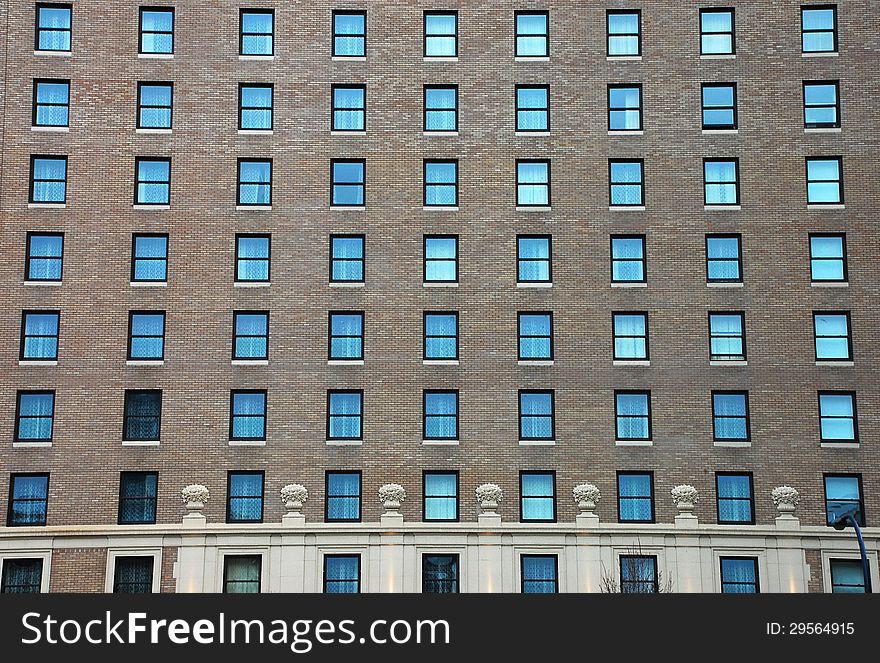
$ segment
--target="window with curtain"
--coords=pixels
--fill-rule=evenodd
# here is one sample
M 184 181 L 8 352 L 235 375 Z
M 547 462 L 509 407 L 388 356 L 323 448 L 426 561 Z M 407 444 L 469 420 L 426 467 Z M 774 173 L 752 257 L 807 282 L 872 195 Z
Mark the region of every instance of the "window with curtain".
M 165 312 L 161 311 L 131 311 L 129 315 L 129 331 L 128 360 L 162 360 L 164 356 Z
M 424 360 L 453 360 L 458 359 L 458 312 L 425 312 L 424 317 Z
M 820 439 L 824 442 L 857 442 L 856 408 L 855 392 L 819 392 Z
M 31 156 L 30 203 L 43 203 L 62 204 L 66 202 L 67 160 L 67 156 Z
M 21 442 L 52 442 L 53 426 L 55 395 L 54 391 L 19 391 L 17 395 L 16 435 L 15 440 Z
M 752 474 L 745 473 L 716 473 L 716 484 L 718 524 L 755 524 Z
M 607 10 L 607 53 L 608 57 L 632 56 L 641 56 L 641 15 L 640 11 L 625 10 L 621 11 L 613 10 Z
M 236 263 L 235 274 L 235 280 L 241 282 L 268 282 L 270 278 L 270 259 L 271 235 L 241 234 L 236 234 L 236 240 L 235 259 Z
M 518 317 L 518 360 L 553 360 L 552 312 L 519 312 Z
M 865 527 L 864 510 L 862 491 L 862 479 L 860 474 L 825 474 L 824 479 L 826 515 L 827 523 L 830 525 L 838 519 L 841 514 L 853 509 L 857 509 L 856 519 L 861 527 Z
M 29 281 L 62 281 L 63 254 L 64 234 L 57 233 L 28 232 L 26 240 L 26 270 L 25 279 Z
M 137 128 L 149 128 L 172 129 L 173 83 L 148 83 L 138 82 L 138 111 Z
M 608 131 L 637 131 L 642 130 L 642 85 L 608 85 Z
M 459 517 L 458 486 L 458 472 L 426 471 L 424 475 L 423 510 L 423 521 L 457 521 Z
M 612 314 L 613 328 L 613 360 L 645 360 L 649 359 L 648 340 L 648 320 L 647 313 L 641 312 L 623 312 Z
M 837 5 L 808 5 L 801 7 L 802 53 L 823 53 L 834 52 L 838 51 L 837 34 Z
M 42 584 L 42 574 L 43 560 L 39 558 L 5 558 L 2 564 L 2 582 L 0 582 L 0 594 L 40 593 Z
M 267 396 L 265 390 L 238 390 L 231 393 L 230 440 L 266 440 L 266 406 Z
M 329 315 L 329 339 L 328 358 L 332 360 L 362 360 L 364 356 L 363 348 L 364 340 L 364 312 L 339 311 L 335 312 L 331 311 Z
M 224 555 L 223 560 L 224 565 L 223 588 L 223 593 L 261 593 L 262 555 Z
M 423 435 L 425 440 L 458 440 L 458 391 L 442 391 L 424 390 L 423 395 Z
M 846 237 L 844 233 L 831 234 L 821 233 L 810 234 L 810 267 L 811 281 L 818 282 L 844 282 L 848 281 L 846 247 Z
M 758 569 L 758 559 L 751 557 L 720 557 L 721 579 L 721 593 L 753 594 L 759 592 Z
M 363 282 L 365 273 L 365 239 L 363 235 L 330 235 L 330 282 Z
M 140 158 L 136 158 L 136 196 L 135 203 L 142 205 L 167 205 L 170 201 L 170 171 L 171 161 L 167 158 Z
M 424 85 L 424 132 L 453 132 L 458 131 L 458 87 L 454 85 Z
M 807 186 L 807 204 L 843 204 L 842 161 L 841 157 L 806 158 Z
M 140 27 L 139 52 L 143 54 L 173 54 L 174 38 L 174 7 L 140 7 Z
M 455 554 L 422 554 L 422 593 L 449 594 L 459 593 L 459 556 Z
M 363 396 L 363 391 L 328 391 L 328 406 L 327 439 L 334 440 L 362 440 Z
M 615 391 L 616 440 L 650 440 L 652 435 L 651 426 L 650 391 Z
M 425 283 L 444 282 L 454 283 L 458 281 L 458 236 L 453 235 L 441 236 L 435 236 L 425 235 L 424 240 L 424 279 Z
M 69 127 L 69 107 L 70 85 L 69 80 L 48 79 L 34 79 L 33 111 L 32 122 L 34 126 L 59 127 Z
M 549 132 L 549 85 L 516 85 L 515 90 L 516 112 L 516 132 Z
M 741 239 L 739 235 L 706 235 L 707 282 L 742 282 L 742 266 Z
M 336 159 L 331 161 L 331 206 L 365 206 L 365 160 L 346 160 Z
M 157 488 L 158 474 L 154 472 L 122 472 L 120 479 L 120 490 L 118 524 L 151 524 L 156 522 Z
M 815 361 L 848 361 L 852 359 L 852 344 L 850 326 L 850 312 L 813 312 L 815 348 Z
M 519 390 L 519 440 L 552 440 L 555 435 L 554 391 L 545 391 Z
M 739 205 L 739 199 L 738 160 L 716 160 L 704 159 L 704 205 Z
M 719 441 L 746 441 L 750 439 L 748 400 L 748 392 L 732 392 L 714 391 L 712 395 L 714 440 Z
M 331 130 L 336 131 L 365 131 L 366 101 L 365 103 L 366 85 L 331 85 L 332 101 L 332 123 Z
M 556 522 L 555 472 L 523 471 L 520 475 L 520 522 Z
M 550 206 L 550 161 L 544 160 L 540 161 L 534 160 L 516 160 L 516 206 Z
M 424 14 L 424 57 L 458 57 L 457 31 L 457 12 L 426 12 Z
M 701 49 L 701 55 L 735 54 L 735 15 L 733 9 L 713 9 L 700 9 Z
M 10 479 L 11 485 L 7 526 L 38 526 L 45 525 L 47 521 L 48 490 L 49 474 L 26 473 L 28 474 L 11 474 Z
M 244 130 L 269 131 L 273 129 L 273 110 L 274 88 L 273 84 L 258 84 L 248 83 L 239 85 L 239 129 Z
M 643 160 L 609 160 L 609 185 L 610 197 L 609 202 L 610 206 L 644 206 Z
M 544 236 L 521 235 L 517 237 L 517 282 L 522 283 L 551 283 L 551 239 L 550 235 Z
M 618 488 L 618 522 L 642 522 L 647 523 L 654 522 L 654 502 L 653 473 L 618 472 L 617 478 Z
M 58 353 L 59 319 L 60 315 L 59 311 L 23 311 L 22 316 L 22 333 L 20 349 L 20 360 L 57 361 Z
M 268 360 L 268 337 L 269 313 L 265 311 L 235 311 L 233 315 L 234 336 L 233 341 L 233 359 L 240 360 Z
M 611 281 L 617 283 L 641 283 L 646 282 L 646 240 L 644 235 L 621 235 L 611 237 Z
M 36 31 L 35 50 L 46 51 L 71 51 L 72 4 L 52 4 L 36 3 Z
M 331 594 L 351 594 L 360 592 L 360 555 L 324 555 L 324 593 Z
M 270 206 L 272 202 L 272 160 L 252 159 L 238 159 L 238 195 L 237 204 L 241 206 Z
M 830 559 L 830 566 L 832 593 L 866 593 L 866 587 L 863 564 L 860 559 Z
M 270 56 L 274 54 L 273 34 L 274 30 L 274 10 L 240 9 L 240 55 L 247 55 Z
M 731 130 L 737 128 L 737 88 L 735 83 L 720 83 L 716 84 L 703 84 L 701 89 L 702 109 L 702 128 L 712 130 Z
M 132 239 L 132 261 L 130 278 L 132 282 L 163 282 L 167 281 L 168 255 L 168 234 L 152 234 L 133 234 Z
M 424 206 L 458 206 L 458 161 L 438 161 L 424 160 Z
M 333 57 L 365 57 L 366 25 L 366 11 L 333 11 Z
M 746 361 L 744 322 L 744 312 L 709 312 L 710 361 Z
M 804 128 L 834 128 L 840 126 L 839 86 L 838 81 L 804 81 L 803 86 L 804 110 Z
M 558 561 L 556 555 L 521 555 L 521 564 L 522 593 L 527 594 L 535 593 L 540 594 L 553 594 L 558 593 Z
M 619 559 L 620 569 L 620 585 L 621 593 L 646 594 L 659 593 L 659 587 L 657 569 L 657 556 L 625 555 L 621 555 Z
M 158 390 L 126 390 L 124 398 L 124 424 L 123 439 L 129 441 L 160 441 L 160 431 L 162 392 Z
M 153 585 L 153 570 L 155 561 L 153 556 L 116 556 L 115 561 L 113 593 L 124 594 L 143 594 L 152 593 Z
M 536 12 L 516 11 L 515 16 L 515 57 L 549 57 L 549 14 L 545 11 Z
M 264 472 L 229 472 L 228 477 L 227 509 L 226 522 L 231 523 L 262 522 L 263 514 Z
M 361 517 L 361 472 L 339 472 L 329 471 L 326 475 L 326 491 L 325 520 L 329 522 L 334 521 L 359 521 Z

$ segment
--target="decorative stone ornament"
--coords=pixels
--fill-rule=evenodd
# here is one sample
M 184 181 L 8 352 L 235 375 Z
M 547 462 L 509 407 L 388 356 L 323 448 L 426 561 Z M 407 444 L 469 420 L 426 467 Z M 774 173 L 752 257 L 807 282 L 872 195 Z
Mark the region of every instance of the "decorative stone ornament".
M 382 502 L 386 512 L 394 513 L 400 508 L 401 502 L 406 499 L 406 491 L 401 485 L 394 483 L 389 483 L 381 486 L 378 491 L 380 502 Z
M 499 503 L 502 498 L 502 490 L 497 484 L 491 483 L 485 483 L 477 487 L 475 493 L 481 507 L 483 513 L 495 513 Z
M 200 513 L 204 507 L 209 498 L 209 491 L 206 486 L 199 484 L 191 484 L 184 487 L 181 492 L 182 499 L 186 505 L 187 510 L 191 513 Z
M 294 483 L 283 486 L 280 492 L 282 501 L 289 514 L 298 514 L 302 508 L 303 504 L 308 498 L 308 491 L 303 485 Z
M 596 507 L 596 503 L 601 499 L 601 494 L 599 488 L 593 484 L 589 483 L 583 483 L 575 486 L 572 490 L 572 494 L 575 502 L 579 510 L 583 513 L 591 514 Z
M 787 514 L 793 514 L 799 503 L 799 492 L 792 487 L 786 485 L 775 488 L 770 494 L 778 512 L 782 515 Z
M 698 490 L 693 486 L 688 484 L 676 485 L 671 491 L 672 501 L 677 507 L 680 513 L 693 513 L 694 505 L 698 499 Z

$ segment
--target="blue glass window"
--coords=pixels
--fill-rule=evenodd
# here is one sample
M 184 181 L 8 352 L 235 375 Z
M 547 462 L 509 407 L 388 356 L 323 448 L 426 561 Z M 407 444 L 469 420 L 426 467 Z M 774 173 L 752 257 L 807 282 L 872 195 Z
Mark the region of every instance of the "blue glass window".
M 804 82 L 803 86 L 804 102 L 804 120 L 806 128 L 832 128 L 840 126 L 839 105 L 839 86 L 837 81 L 819 81 L 817 82 Z
M 129 336 L 128 359 L 133 360 L 159 360 L 164 359 L 165 312 L 152 311 L 132 311 L 129 317 Z
M 67 127 L 69 123 L 69 104 L 70 82 L 65 80 L 34 80 L 34 105 L 32 122 L 34 126 Z
M 752 476 L 748 474 L 718 473 L 716 477 L 718 524 L 751 524 L 755 522 L 752 483 Z
M 157 487 L 158 475 L 154 472 L 122 472 L 120 480 L 120 496 L 118 520 L 119 524 L 154 524 L 156 520 Z
M 517 178 L 516 183 L 516 206 L 550 206 L 550 161 L 527 161 L 517 160 L 516 165 Z
M 167 280 L 168 255 L 168 236 L 163 234 L 133 234 L 131 281 L 136 282 L 163 282 Z
M 36 39 L 35 50 L 50 51 L 71 51 L 71 36 L 72 6 L 63 4 L 36 4 Z
M 521 440 L 552 440 L 555 434 L 554 415 L 554 395 L 552 391 L 519 391 L 519 435 Z
M 423 554 L 422 559 L 422 593 L 453 594 L 459 592 L 459 558 L 458 554 L 440 555 L 433 555 Z
M 174 7 L 157 7 L 151 8 L 141 7 L 140 12 L 140 53 L 149 54 L 172 54 L 174 43 L 173 35 L 174 23 Z
M 836 442 L 853 442 L 857 440 L 857 428 L 855 394 L 846 392 L 819 392 L 820 435 L 821 441 Z
M 622 593 L 649 594 L 659 592 L 659 580 L 657 572 L 657 558 L 653 556 L 620 555 L 620 576 L 621 580 L 620 587 Z
M 721 557 L 720 561 L 721 567 L 721 587 L 722 593 L 736 593 L 740 594 L 759 593 L 758 572 L 757 558 L 743 558 Z
M 425 336 L 424 347 L 424 359 L 435 360 L 441 359 L 448 360 L 453 360 L 458 358 L 457 334 L 458 330 L 458 313 L 452 312 L 448 313 L 424 313 L 424 332 Z
M 139 556 L 126 556 L 115 556 L 113 593 L 122 594 L 143 594 L 152 592 L 153 584 L 153 569 L 155 561 L 155 557 L 151 555 Z
M 526 236 L 522 235 L 517 237 L 517 281 L 523 283 L 537 282 L 546 283 L 551 282 L 551 236 Z
M 618 477 L 618 509 L 620 522 L 654 522 L 654 512 L 653 475 L 649 473 L 627 473 L 619 472 Z
M 37 526 L 46 524 L 47 516 L 48 490 L 49 474 L 13 474 L 10 478 L 11 486 L 7 526 Z
M 268 282 L 270 278 L 270 261 L 271 235 L 248 235 L 238 234 L 236 238 L 236 281 L 251 281 Z
M 457 86 L 425 86 L 424 91 L 424 131 L 430 131 L 453 132 L 458 130 L 458 122 L 457 101 L 458 91 Z
M 262 522 L 263 514 L 263 505 L 264 477 L 263 472 L 229 472 L 228 480 L 227 522 L 233 523 L 250 522 Z
M 424 427 L 423 434 L 425 439 L 434 439 L 453 440 L 458 439 L 458 391 L 424 391 Z
M 833 524 L 841 515 L 854 510 L 858 513 L 854 515 L 861 527 L 865 526 L 864 506 L 863 501 L 861 479 L 860 475 L 829 475 L 824 476 L 827 524 Z
M 238 205 L 263 206 L 271 206 L 272 198 L 272 160 L 262 160 L 239 159 L 238 164 Z
M 610 131 L 637 131 L 642 129 L 642 116 L 641 85 L 608 85 L 608 127 Z
M 607 56 L 641 56 L 641 45 L 640 20 L 641 16 L 639 11 L 607 11 Z
M 20 359 L 25 360 L 56 360 L 58 356 L 59 315 L 58 311 L 25 311 L 22 315 L 22 331 Z
M 645 236 L 611 236 L 611 262 L 612 282 L 646 282 L 646 271 Z
M 521 555 L 522 593 L 552 594 L 558 592 L 558 563 L 556 555 Z
M 842 161 L 840 157 L 831 157 L 827 158 L 806 158 L 807 184 L 807 204 L 843 204 Z
M 274 10 L 264 10 L 242 9 L 240 15 L 240 55 L 256 55 L 269 56 L 273 54 Z
M 715 161 L 706 159 L 704 163 L 704 201 L 706 205 L 739 205 L 738 160 Z
M 62 281 L 64 235 L 59 233 L 28 233 L 27 237 L 26 260 L 26 280 L 41 281 Z
M 744 313 L 709 313 L 710 350 L 710 361 L 745 361 Z
M 647 313 L 614 313 L 613 318 L 613 360 L 648 360 L 648 328 Z
M 158 390 L 126 390 L 124 398 L 124 420 L 123 439 L 127 441 L 156 441 L 160 440 L 162 392 Z
M 549 86 L 543 85 L 518 85 L 515 90 L 516 98 L 516 132 L 549 132 Z
M 701 54 L 707 55 L 730 54 L 735 53 L 735 34 L 734 11 L 730 9 L 701 9 L 700 14 L 701 38 Z
M 16 435 L 16 441 L 29 442 L 52 441 L 55 394 L 49 391 L 19 391 L 18 395 Z
M 456 282 L 458 278 L 458 238 L 454 236 L 424 236 L 424 282 Z
M 335 206 L 363 206 L 365 202 L 365 160 L 332 160 L 331 165 L 331 187 L 332 193 L 331 204 Z
M 365 85 L 333 85 L 331 89 L 332 93 L 332 124 L 331 129 L 335 131 L 365 131 L 366 89 Z
M 266 440 L 266 391 L 232 391 L 231 396 L 230 440 Z
M 549 57 L 549 43 L 548 12 L 515 12 L 516 31 L 515 50 L 515 57 Z
M 424 57 L 457 57 L 458 53 L 457 34 L 457 12 L 424 12 Z
M 265 312 L 247 311 L 249 312 L 234 312 L 234 330 L 233 359 L 240 360 L 263 360 L 268 359 L 268 336 L 269 314 Z
M 424 206 L 456 206 L 458 202 L 457 190 L 458 176 L 458 161 L 424 161 Z
M 748 396 L 746 392 L 712 392 L 714 440 L 748 440 L 750 436 L 749 425 Z
M 838 48 L 837 35 L 837 5 L 811 6 L 801 7 L 802 43 L 802 52 L 809 53 L 836 52 Z
M 240 108 L 239 121 L 239 128 L 243 130 L 268 131 L 273 129 L 273 101 L 274 89 L 273 85 L 259 84 L 242 84 L 239 88 L 239 104 Z
M 712 282 L 737 282 L 742 281 L 742 261 L 740 243 L 740 237 L 731 235 L 706 235 L 707 268 L 707 281 Z
M 458 474 L 454 472 L 429 472 L 424 473 L 424 493 L 423 516 L 425 521 L 457 521 L 459 517 L 458 500 Z
M 361 493 L 361 474 L 357 472 L 327 472 L 326 477 L 326 511 L 325 520 L 330 521 L 360 521 Z
M 842 313 L 814 313 L 815 353 L 817 361 L 852 360 L 852 355 L 849 314 L 843 311 Z
M 136 204 L 150 205 L 169 204 L 170 200 L 170 159 L 159 159 L 137 158 L 136 163 L 137 178 L 136 185 Z
M 613 161 L 609 162 L 610 178 L 609 182 L 611 206 L 644 206 L 644 199 L 643 162 L 639 160 Z
M 223 555 L 224 569 L 223 593 L 261 593 L 262 555 Z
M 47 203 L 60 204 L 66 202 L 67 157 L 31 156 L 31 172 L 30 203 Z
M 650 440 L 652 433 L 651 429 L 650 392 L 628 392 L 620 391 L 615 393 L 616 440 Z
M 551 360 L 553 356 L 552 329 L 552 313 L 518 313 L 518 360 Z
M 555 482 L 555 474 L 551 472 L 520 472 L 520 518 L 522 522 L 530 521 L 551 522 L 556 521 Z
M 333 57 L 365 57 L 366 24 L 366 12 L 336 11 L 333 15 L 333 29 L 334 33 L 333 48 Z
M 330 594 L 341 594 L 360 593 L 360 555 L 324 555 L 324 592 Z
M 835 281 L 842 282 L 847 280 L 846 238 L 844 234 L 815 234 L 810 236 L 810 257 L 811 281 Z
M 729 130 L 737 129 L 737 104 L 736 85 L 731 83 L 721 84 L 703 84 L 702 89 L 702 129 Z
M 364 356 L 363 348 L 364 340 L 364 312 L 329 312 L 329 359 L 338 360 L 361 360 Z
M 866 593 L 866 587 L 863 564 L 861 560 L 851 559 L 831 559 L 830 564 L 832 593 Z
M 7 558 L 2 561 L 2 581 L 0 581 L 0 594 L 40 593 L 42 586 L 43 558 Z
M 328 396 L 328 408 L 327 437 L 332 440 L 341 439 L 362 439 L 363 393 L 359 391 L 329 391 Z
M 360 235 L 333 235 L 331 239 L 330 282 L 364 282 L 365 257 L 364 252 L 364 237 Z
M 154 128 L 171 129 L 172 123 L 173 87 L 171 83 L 138 83 L 138 128 Z

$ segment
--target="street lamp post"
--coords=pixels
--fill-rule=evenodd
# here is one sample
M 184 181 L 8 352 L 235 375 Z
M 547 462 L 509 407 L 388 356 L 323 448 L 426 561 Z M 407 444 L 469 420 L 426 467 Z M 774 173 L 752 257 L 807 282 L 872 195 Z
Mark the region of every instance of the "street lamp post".
M 859 545 L 863 570 L 863 575 L 866 593 L 872 593 L 872 587 L 870 569 L 866 549 L 860 528 L 858 523 L 859 507 L 850 507 L 844 511 L 840 512 L 832 523 L 833 528 L 842 532 L 850 523 L 855 531 Z

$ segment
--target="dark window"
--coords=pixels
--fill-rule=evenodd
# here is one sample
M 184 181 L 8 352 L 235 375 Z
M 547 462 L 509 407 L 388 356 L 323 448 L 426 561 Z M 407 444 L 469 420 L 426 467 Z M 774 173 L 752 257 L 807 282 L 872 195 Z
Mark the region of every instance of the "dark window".
M 517 85 L 515 89 L 516 113 L 516 132 L 546 132 L 550 131 L 549 120 L 549 85 Z
M 115 563 L 113 593 L 130 594 L 143 594 L 152 593 L 153 583 L 153 570 L 155 561 L 153 556 L 116 556 Z
M 641 56 L 641 13 L 637 10 L 607 10 L 607 53 L 609 57 L 632 56 Z
M 171 129 L 172 125 L 173 83 L 138 82 L 138 105 L 137 128 L 162 129 Z
M 365 57 L 366 53 L 365 45 L 366 37 L 366 11 L 333 11 L 333 50 L 332 55 L 336 57 Z
M 262 523 L 263 514 L 264 474 L 261 470 L 251 472 L 228 472 L 228 485 L 226 523 Z
M 362 360 L 364 356 L 364 312 L 332 311 L 329 313 L 328 336 L 328 358 L 332 360 Z
M 722 593 L 754 594 L 759 593 L 758 568 L 757 558 L 749 557 L 720 557 L 721 571 L 721 589 Z
M 330 235 L 330 282 L 364 282 L 365 266 L 365 239 L 363 235 Z
M 265 311 L 235 311 L 233 315 L 233 359 L 240 360 L 268 360 L 269 313 Z
M 261 593 L 262 555 L 224 555 L 224 564 L 223 593 Z
M 424 206 L 458 206 L 458 162 L 453 160 L 447 161 L 438 161 L 424 160 Z
M 458 57 L 457 29 L 457 12 L 426 12 L 424 14 L 424 57 Z
M 348 594 L 360 592 L 360 555 L 324 555 L 324 593 L 331 594 Z
M 702 104 L 702 129 L 729 130 L 736 129 L 738 125 L 737 120 L 737 86 L 733 83 L 721 83 L 717 84 L 703 84 L 701 92 Z
M 515 13 L 515 57 L 549 57 L 549 16 L 547 11 L 534 12 L 519 11 Z
M 657 569 L 657 556 L 620 555 L 620 561 L 621 593 L 652 594 L 659 592 L 659 587 Z
M 458 391 L 441 391 L 425 390 L 423 394 L 423 435 L 425 440 L 458 440 Z
M 804 107 L 804 120 L 806 128 L 832 128 L 840 126 L 839 81 L 804 81 L 803 85 Z
M 158 390 L 126 390 L 124 396 L 124 422 L 123 439 L 129 441 L 159 441 L 160 435 L 162 392 Z
M 719 524 L 755 524 L 753 486 L 752 475 L 747 473 L 730 473 L 718 472 L 716 476 L 717 512 Z
M 236 240 L 235 259 L 236 263 L 235 280 L 241 282 L 270 282 L 270 261 L 271 235 L 254 235 L 236 234 Z
M 72 4 L 48 4 L 38 3 L 36 7 L 35 26 L 35 50 L 48 51 L 71 51 Z
M 866 584 L 864 574 L 864 569 L 861 560 L 851 559 L 831 559 L 830 564 L 832 593 L 866 593 Z
M 826 516 L 827 522 L 830 526 L 844 513 L 854 508 L 858 510 L 855 517 L 861 527 L 865 527 L 865 514 L 862 487 L 862 479 L 860 474 L 825 474 L 824 479 Z
M 516 160 L 516 205 L 528 207 L 539 206 L 547 206 L 551 205 L 550 190 L 550 160 Z
M 454 594 L 459 592 L 459 556 L 455 554 L 440 555 L 432 554 L 422 554 L 422 593 Z
M 423 477 L 423 521 L 458 521 L 459 517 L 459 476 L 457 472 L 433 471 L 425 471 Z
M 802 46 L 802 52 L 809 53 L 836 52 L 838 48 L 837 27 L 837 5 L 806 5 L 801 7 Z
M 858 438 L 858 432 L 856 410 L 856 396 L 854 392 L 819 392 L 820 439 L 824 442 L 856 442 Z
M 806 162 L 807 190 L 807 204 L 840 204 L 844 203 L 842 172 L 842 157 L 807 157 Z
M 332 99 L 332 119 L 331 130 L 336 131 L 365 131 L 366 103 L 366 85 L 331 85 Z
M 67 156 L 31 156 L 30 190 L 29 201 L 33 203 L 43 203 L 62 204 L 66 203 L 67 163 Z
M 709 312 L 710 361 L 744 361 L 746 357 L 744 312 Z
M 274 10 L 240 9 L 240 55 L 249 55 L 271 56 L 274 52 L 273 36 L 274 28 Z
M 231 394 L 230 440 L 266 440 L 266 415 L 267 395 L 265 390 L 233 390 Z
M 644 191 L 643 160 L 609 160 L 609 205 L 614 206 L 644 206 Z
M 69 127 L 69 107 L 70 85 L 69 80 L 47 79 L 35 79 L 34 82 L 32 122 L 34 126 L 59 127 Z
M 26 252 L 25 279 L 29 281 L 62 281 L 63 254 L 64 234 L 58 233 L 28 232 L 26 242 Z
M 170 158 L 142 158 L 138 157 L 136 161 L 136 182 L 135 203 L 143 205 L 167 205 L 170 201 Z
M 131 282 L 167 282 L 168 254 L 168 234 L 133 234 L 132 239 L 132 253 Z
M 551 258 L 551 236 L 542 236 L 521 235 L 517 237 L 517 281 L 521 283 L 550 283 L 552 279 Z
M 849 312 L 813 312 L 814 323 L 815 355 L 816 361 L 848 361 L 853 359 L 850 317 Z
M 48 489 L 49 475 L 44 474 L 30 473 L 26 474 L 11 474 L 10 479 L 9 509 L 7 522 L 8 526 L 22 526 L 45 525 L 47 521 Z
M 327 400 L 327 440 L 363 440 L 363 391 L 339 391 L 328 391 Z
M 636 440 L 650 440 L 652 436 L 650 391 L 615 391 L 616 439 L 621 441 Z
M 552 312 L 518 312 L 518 360 L 553 360 L 553 345 Z
M 130 311 L 129 319 L 128 360 L 162 360 L 164 356 L 165 312 L 159 311 Z
M 3 560 L 2 573 L 2 584 L 0 584 L 0 594 L 25 593 L 40 593 L 42 582 L 42 572 L 43 560 L 39 558 L 7 558 Z
M 331 161 L 331 206 L 365 206 L 365 160 L 348 160 L 336 159 Z
M 458 281 L 458 236 L 454 235 L 436 236 L 424 235 L 424 279 L 425 283 L 446 282 L 453 283 Z
M 259 159 L 238 159 L 238 193 L 237 204 L 241 206 L 270 206 L 272 202 L 272 161 Z
M 611 281 L 617 283 L 646 283 L 646 241 L 644 235 L 611 236 Z
M 700 9 L 701 47 L 701 54 L 706 55 L 735 54 L 735 16 L 734 9 L 713 9 Z
M 556 522 L 556 511 L 555 472 L 533 471 L 521 471 L 520 476 L 520 522 Z
M 555 400 L 553 391 L 543 391 L 519 390 L 519 440 L 553 440 L 555 436 Z
M 17 395 L 15 442 L 52 442 L 55 396 L 54 391 L 19 391 Z
M 522 593 L 553 594 L 558 593 L 558 560 L 556 555 L 521 555 L 521 587 Z
M 458 87 L 454 85 L 424 85 L 424 132 L 458 132 Z
M 642 86 L 638 84 L 630 85 L 608 85 L 608 130 L 613 131 L 637 131 L 642 130 Z
M 848 279 L 846 237 L 843 233 L 832 234 L 820 233 L 812 233 L 810 237 L 810 264 L 811 280 L 817 282 L 831 281 L 836 282 L 846 282 Z
M 20 348 L 20 360 L 57 361 L 58 353 L 59 319 L 61 314 L 57 311 L 23 311 Z
M 273 130 L 273 112 L 274 86 L 270 84 L 255 84 L 249 83 L 239 85 L 239 130 L 269 131 Z
M 139 52 L 145 54 L 172 54 L 174 43 L 174 7 L 163 6 L 165 7 L 140 7 L 140 27 Z
M 722 160 L 704 159 L 704 205 L 739 205 L 739 164 L 738 159 Z
M 613 328 L 613 360 L 647 360 L 649 356 L 648 327 L 648 314 L 643 312 L 621 312 L 612 314 Z
M 157 491 L 158 474 L 154 472 L 122 472 L 120 478 L 118 524 L 152 524 L 156 522 Z
M 742 282 L 742 265 L 741 240 L 739 235 L 706 235 L 707 282 Z
M 458 360 L 458 312 L 424 312 L 424 360 Z
M 748 392 L 736 392 L 712 391 L 713 419 L 713 432 L 715 441 L 746 441 L 750 439 Z
M 356 471 L 327 471 L 326 476 L 326 488 L 325 521 L 330 522 L 336 522 L 343 521 L 352 522 L 361 521 L 361 473 Z
M 650 523 L 654 522 L 654 503 L 653 472 L 617 472 L 618 494 L 618 522 L 633 522 Z

